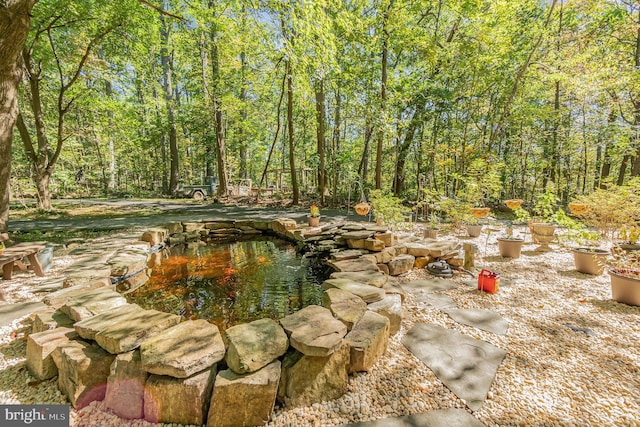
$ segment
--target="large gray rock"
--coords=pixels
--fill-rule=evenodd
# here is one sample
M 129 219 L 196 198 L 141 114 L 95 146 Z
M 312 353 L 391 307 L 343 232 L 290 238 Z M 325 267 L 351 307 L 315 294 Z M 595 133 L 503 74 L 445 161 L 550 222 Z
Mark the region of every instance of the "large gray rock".
M 83 339 L 94 340 L 97 333 L 114 324 L 126 324 L 130 317 L 137 316 L 144 311 L 142 308 L 135 304 L 127 304 L 114 309 L 75 323 L 74 327 L 76 331 Z
M 329 279 L 322 283 L 322 287 L 325 289 L 338 288 L 356 295 L 363 299 L 366 303 L 370 303 L 382 300 L 384 298 L 385 294 L 384 290 L 348 279 Z
M 335 272 L 330 275 L 330 279 L 348 279 L 360 283 L 381 288 L 388 280 L 388 276 L 383 273 L 379 271 L 362 271 L 360 272 Z
M 395 276 L 409 272 L 413 267 L 415 259 L 414 255 L 405 254 L 403 255 L 399 255 L 395 257 L 388 263 L 389 269 L 389 275 Z
M 213 427 L 257 426 L 263 425 L 268 421 L 274 408 L 281 372 L 281 362 L 277 360 L 259 370 L 249 374 L 240 375 L 230 370 L 226 370 L 219 372 L 216 378 L 207 421 L 207 427 Z
M 101 401 L 105 398 L 107 379 L 110 372 L 110 367 L 115 357 L 97 346 L 81 341 L 71 341 L 56 348 L 53 354 L 54 361 L 58 369 L 58 387 L 62 393 L 66 395 L 73 407 L 79 409 L 94 401 Z
M 335 317 L 347 326 L 347 330 L 351 330 L 354 324 L 358 322 L 362 317 L 367 309 L 367 304 L 359 297 L 350 292 L 335 288 L 330 289 L 327 289 L 323 295 L 323 306 L 331 310 L 331 311 Z
M 205 320 L 191 320 L 177 324 L 142 342 L 140 349 L 143 369 L 148 372 L 154 374 L 171 376 L 177 378 L 185 378 L 210 367 L 225 357 L 225 346 L 221 335 L 217 326 L 210 323 Z
M 73 321 L 66 315 L 60 311 L 53 308 L 48 308 L 35 314 L 32 327 L 32 333 L 36 333 L 54 329 L 61 327 L 73 327 Z
M 345 338 L 345 341 L 349 344 L 350 352 L 349 373 L 365 371 L 369 371 L 374 364 L 386 352 L 389 336 L 389 319 L 372 311 L 368 311 Z
M 117 354 L 127 352 L 135 349 L 145 340 L 180 322 L 180 316 L 153 310 L 144 310 L 127 318 L 127 323 L 114 323 L 106 327 L 98 332 L 95 337 L 96 342 L 103 348 L 113 354 Z
M 327 264 L 332 267 L 335 271 L 342 272 L 372 271 L 379 271 L 377 265 L 365 259 L 359 258 L 357 259 L 351 259 L 340 261 L 327 261 Z
M 77 295 L 70 297 L 65 304 L 60 307 L 61 311 L 75 321 L 83 320 L 101 313 L 110 311 L 127 303 L 126 299 L 112 289 L 104 287 L 93 290 Z
M 389 332 L 392 337 L 394 335 L 399 331 L 402 320 L 402 300 L 400 295 L 394 294 L 386 294 L 383 300 L 368 305 L 368 309 L 381 315 L 389 319 L 390 323 L 389 328 Z
M 231 327 L 226 330 L 225 334 L 228 344 L 228 350 L 225 359 L 230 369 L 239 374 L 254 372 L 265 366 L 286 352 L 289 345 L 287 335 L 283 329 L 274 321 L 270 319 L 261 319 L 252 322 Z
M 30 334 L 27 339 L 26 354 L 26 365 L 30 373 L 36 378 L 40 380 L 44 380 L 52 378 L 58 374 L 58 370 L 53 359 L 52 354 L 56 348 L 72 340 L 77 339 L 77 333 L 71 328 L 60 327 L 56 329 Z
M 217 370 L 215 365 L 213 367 L 187 378 L 180 379 L 167 376 L 151 375 L 147 380 L 144 392 L 144 412 L 146 420 L 155 423 L 171 423 L 201 425 L 205 422 L 208 411 L 213 385 Z
M 319 306 L 311 305 L 293 314 L 280 319 L 280 323 L 290 338 L 291 346 L 305 355 L 310 356 L 322 357 L 327 356 L 334 352 L 342 344 L 342 338 L 347 334 L 347 327 L 341 322 L 334 318 L 330 310 Z
M 108 378 L 105 399 L 105 406 L 119 417 L 126 419 L 139 419 L 144 418 L 144 389 L 148 374 L 142 368 L 140 353 L 138 350 L 117 355 L 110 368 L 110 373 Z
M 289 407 L 302 406 L 310 406 L 314 403 L 335 399 L 341 396 L 347 391 L 348 381 L 348 369 L 350 353 L 349 345 L 343 341 L 331 355 L 324 357 L 318 357 L 306 356 L 298 352 L 293 352 L 287 355 L 283 361 L 281 378 L 278 390 L 278 399 Z
M 497 369 L 506 355 L 506 351 L 486 342 L 477 340 L 452 330 L 429 324 L 416 323 L 402 339 L 402 343 L 419 359 L 428 366 L 447 387 L 466 403 L 469 408 L 475 411 L 480 409 L 492 384 Z

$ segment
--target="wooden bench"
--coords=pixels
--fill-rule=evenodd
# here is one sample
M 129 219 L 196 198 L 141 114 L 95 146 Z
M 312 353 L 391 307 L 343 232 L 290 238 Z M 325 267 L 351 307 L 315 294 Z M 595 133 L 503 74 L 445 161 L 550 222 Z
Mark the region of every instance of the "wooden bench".
M 15 267 L 26 271 L 26 267 L 22 260 L 26 257 L 28 260 L 31 268 L 37 276 L 42 277 L 45 275 L 41 265 L 37 257 L 38 253 L 45 249 L 46 244 L 42 242 L 36 242 L 32 243 L 22 243 L 6 248 L 0 255 L 0 265 L 2 268 L 2 278 L 5 280 L 10 280 Z

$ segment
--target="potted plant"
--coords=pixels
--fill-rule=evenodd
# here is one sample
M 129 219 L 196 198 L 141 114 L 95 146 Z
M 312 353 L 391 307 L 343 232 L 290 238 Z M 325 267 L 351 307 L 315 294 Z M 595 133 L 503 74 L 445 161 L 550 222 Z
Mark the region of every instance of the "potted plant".
M 507 228 L 507 232 L 506 236 L 497 238 L 498 242 L 499 252 L 501 257 L 509 257 L 515 259 L 519 258 L 521 254 L 521 250 L 524 243 L 524 239 L 517 237 L 513 235 L 513 230 L 510 223 Z
M 505 200 L 505 203 L 508 208 L 513 210 L 514 209 L 519 208 L 523 202 L 523 200 L 521 199 L 508 199 L 510 200 Z
M 308 219 L 308 225 L 312 227 L 316 227 L 319 226 L 320 220 L 320 210 L 318 206 L 314 205 L 313 204 L 310 208 L 310 213 Z
M 640 306 L 640 251 L 626 251 L 620 248 L 614 248 L 612 252 L 614 256 L 614 260 L 609 271 L 611 282 L 612 299 L 618 302 L 630 305 Z
M 479 222 L 477 218 L 474 217 L 467 220 L 467 232 L 470 237 L 479 237 L 482 231 L 482 224 L 479 224 Z
M 439 217 L 433 212 L 429 217 L 428 226 L 423 231 L 423 237 L 426 238 L 437 239 L 438 235 L 439 227 L 438 228 L 439 221 Z

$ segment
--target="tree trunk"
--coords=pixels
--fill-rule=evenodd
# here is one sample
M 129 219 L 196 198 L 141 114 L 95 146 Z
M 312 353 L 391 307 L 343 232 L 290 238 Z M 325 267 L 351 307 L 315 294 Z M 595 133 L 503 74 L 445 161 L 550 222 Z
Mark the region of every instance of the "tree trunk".
M 20 59 L 29 30 L 30 24 L 31 11 L 37 0 L 5 0 L 0 8 L 0 59 L 0 111 L 0 241 L 6 240 L 8 228 L 12 145 L 13 135 L 13 129 L 18 113 L 18 88 L 22 75 L 22 71 Z
M 391 1 L 383 14 L 382 23 L 382 44 L 381 67 L 380 112 L 378 127 L 376 153 L 375 189 L 381 189 L 382 183 L 382 162 L 384 135 L 384 130 L 386 122 L 385 118 L 386 104 L 387 71 L 388 61 L 388 44 L 389 34 L 387 26 L 388 16 L 393 4 L 393 1 Z
M 415 135 L 417 129 L 422 122 L 422 114 L 425 103 L 419 102 L 415 109 L 405 135 L 405 139 L 399 148 L 396 162 L 396 166 L 393 187 L 394 196 L 400 196 L 403 191 L 404 191 L 406 178 L 404 170 L 407 156 Z
M 324 83 L 322 79 L 316 82 L 315 88 L 316 108 L 317 130 L 317 152 L 319 160 L 317 175 L 317 188 L 320 198 L 320 202 L 324 207 L 325 201 L 326 180 L 325 161 L 325 125 L 326 119 L 325 114 L 325 102 Z
M 299 204 L 299 192 L 295 162 L 294 137 L 293 108 L 293 87 L 292 68 L 289 58 L 286 62 L 287 78 L 287 125 L 289 149 L 289 163 L 293 195 L 292 198 L 292 204 L 295 205 Z
M 174 195 L 177 189 L 179 178 L 179 157 L 177 141 L 177 132 L 175 120 L 175 103 L 173 91 L 172 75 L 173 71 L 172 62 L 169 51 L 169 43 L 170 29 L 163 14 L 160 15 L 161 24 L 160 33 L 162 42 L 161 53 L 161 61 L 163 69 L 163 86 L 167 111 L 170 169 L 168 193 Z
M 246 53 L 242 52 L 240 56 L 241 58 L 241 87 L 239 99 L 241 106 L 240 117 L 241 115 L 241 122 L 238 131 L 240 162 L 240 177 L 244 179 L 248 178 L 247 157 L 247 138 L 245 133 L 245 129 L 247 117 L 246 99 L 247 97 L 247 87 L 248 83 L 246 79 Z
M 617 184 L 618 186 L 622 186 L 624 184 L 625 176 L 628 164 L 631 159 L 631 155 L 627 154 L 625 155 L 624 155 L 621 163 L 617 180 Z

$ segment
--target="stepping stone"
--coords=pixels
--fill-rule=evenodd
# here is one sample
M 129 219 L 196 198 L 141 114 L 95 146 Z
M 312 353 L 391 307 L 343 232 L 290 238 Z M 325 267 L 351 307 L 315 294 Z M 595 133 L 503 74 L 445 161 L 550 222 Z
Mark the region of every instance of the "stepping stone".
M 289 345 L 287 335 L 281 326 L 271 319 L 261 319 L 249 323 L 237 325 L 227 329 L 225 333 L 228 349 L 225 359 L 229 368 L 238 374 L 243 374 L 257 371 L 270 363 L 285 353 Z M 223 345 L 222 350 L 223 357 L 225 349 Z
M 128 246 L 121 249 L 114 254 L 107 262 L 107 264 L 111 269 L 110 276 L 121 276 L 130 274 L 141 271 L 141 270 L 146 268 L 148 253 L 146 249 L 134 246 Z
M 119 323 L 123 324 L 127 322 L 129 317 L 132 317 L 137 315 L 144 310 L 136 304 L 126 304 L 115 309 L 75 323 L 74 327 L 76 331 L 83 339 L 94 340 L 97 333 L 105 329 L 113 324 Z
M 365 230 L 365 227 L 361 225 L 357 224 L 347 224 L 343 226 L 342 229 L 348 231 L 358 231 Z
M 358 259 L 354 259 L 339 261 L 327 261 L 327 264 L 335 270 L 339 272 L 349 272 L 372 271 L 379 271 L 377 265 L 365 259 L 359 258 Z
M 53 307 L 58 308 L 65 304 L 71 297 L 81 295 L 95 289 L 103 288 L 114 289 L 109 278 L 102 278 L 96 280 L 88 281 L 84 283 L 69 287 L 64 288 L 49 294 L 43 299 L 44 303 Z
M 156 335 L 168 328 L 179 323 L 181 319 L 180 316 L 153 310 L 144 310 L 130 317 L 127 318 L 126 322 L 117 322 L 110 325 L 98 332 L 95 337 L 96 342 L 103 348 L 112 354 L 117 354 L 127 352 L 136 349 L 146 339 Z
M 26 365 L 30 373 L 39 380 L 44 380 L 52 378 L 58 374 L 58 370 L 53 359 L 53 353 L 56 348 L 78 338 L 77 333 L 71 328 L 58 328 L 53 330 L 48 330 L 37 333 L 33 333 L 28 336 L 26 350 Z
M 388 281 L 388 276 L 381 272 L 377 271 L 363 271 L 361 272 L 335 272 L 330 275 L 330 279 L 348 279 L 353 281 L 380 288 Z
M 385 295 L 385 291 L 379 288 L 360 283 L 347 279 L 329 279 L 324 281 L 321 286 L 325 289 L 338 288 L 356 295 L 363 299 L 367 303 L 377 302 L 383 299 Z
M 466 410 L 458 408 L 451 408 L 449 409 L 439 410 L 399 417 L 385 418 L 373 421 L 344 425 L 351 427 L 414 427 L 418 426 L 423 427 L 484 427 L 484 424 L 471 415 Z
M 62 327 L 68 327 L 73 328 L 73 320 L 59 310 L 52 308 L 48 308 L 35 314 L 32 329 L 32 334 Z
M 415 296 L 416 301 L 421 302 L 425 302 L 429 304 L 433 307 L 440 310 L 452 308 L 453 309 L 457 308 L 456 302 L 448 296 L 443 294 L 433 293 L 426 294 L 419 294 Z
M 217 326 L 201 319 L 186 321 L 174 326 L 143 342 L 140 347 L 141 360 L 143 369 L 151 374 L 166 375 L 178 378 L 185 378 L 210 367 L 225 357 L 225 346 L 221 335 Z
M 117 292 L 109 288 L 105 287 L 90 291 L 72 297 L 59 309 L 75 321 L 80 321 L 104 312 L 110 311 L 116 308 L 127 304 L 126 299 Z
M 10 325 L 14 321 L 36 311 L 40 311 L 48 307 L 40 302 L 22 302 L 24 303 L 8 304 L 9 303 L 0 304 L 0 327 Z
M 426 257 L 430 256 L 431 252 L 429 248 L 423 244 L 419 243 L 406 243 L 405 246 L 407 249 L 407 253 L 416 257 Z
M 331 355 L 340 345 L 347 332 L 347 327 L 340 321 L 334 318 L 330 310 L 316 305 L 310 305 L 293 314 L 280 319 L 280 323 L 286 332 L 290 337 L 291 346 L 303 354 L 309 356 L 323 357 Z
M 402 339 L 402 343 L 419 359 L 429 367 L 442 382 L 474 411 L 479 410 L 485 400 L 499 366 L 506 355 L 506 351 L 486 342 L 474 339 L 454 331 L 430 324 L 419 323 L 414 325 Z
M 505 335 L 508 328 L 508 321 L 493 311 L 480 309 L 445 309 L 444 312 L 457 322 L 499 335 Z
M 415 295 L 439 292 L 443 291 L 457 288 L 458 286 L 454 281 L 438 278 L 422 280 L 417 280 L 405 283 L 401 285 L 406 291 Z

